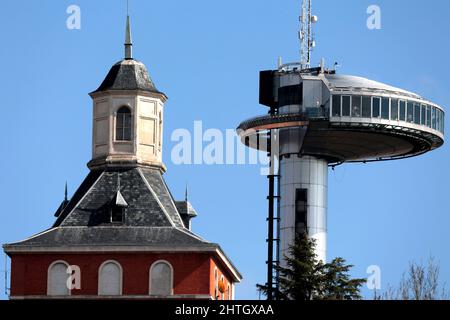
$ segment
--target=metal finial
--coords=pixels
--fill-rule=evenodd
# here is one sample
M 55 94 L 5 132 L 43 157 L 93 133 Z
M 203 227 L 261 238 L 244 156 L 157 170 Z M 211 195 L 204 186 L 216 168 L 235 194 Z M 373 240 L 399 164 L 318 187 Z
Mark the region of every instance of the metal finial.
M 67 203 L 68 199 L 68 191 L 67 182 L 66 180 L 65 187 L 65 194 L 64 201 L 66 201 Z
M 187 203 L 188 199 L 188 185 L 186 182 L 185 196 L 185 200 Z
M 133 59 L 132 56 L 132 40 L 130 22 L 130 18 L 128 14 L 127 15 L 126 27 L 125 44 L 125 59 L 129 60 Z

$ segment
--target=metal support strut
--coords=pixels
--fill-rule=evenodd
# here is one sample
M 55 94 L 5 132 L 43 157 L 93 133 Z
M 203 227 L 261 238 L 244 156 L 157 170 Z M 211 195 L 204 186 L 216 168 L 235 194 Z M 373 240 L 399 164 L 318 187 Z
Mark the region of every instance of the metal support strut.
M 277 272 L 275 267 L 279 262 L 274 260 L 274 244 L 277 244 L 276 248 L 278 253 L 278 223 L 279 219 L 278 212 L 278 202 L 277 205 L 277 216 L 275 217 L 274 211 L 275 199 L 279 200 L 278 190 L 277 186 L 277 195 L 275 195 L 275 183 L 278 182 L 279 176 L 275 172 L 275 167 L 276 165 L 274 155 L 272 148 L 272 131 L 268 132 L 269 136 L 267 149 L 270 161 L 269 164 L 269 172 L 268 177 L 269 183 L 268 208 L 268 216 L 267 220 L 268 224 L 267 251 L 267 290 L 267 299 L 272 300 L 276 299 L 275 292 L 278 285 L 276 280 L 274 284 L 274 272 Z M 271 108 L 270 114 L 274 115 L 278 113 L 276 108 Z M 275 225 L 276 223 L 277 236 L 274 235 Z
M 278 179 L 278 175 L 274 175 L 270 174 L 272 175 L 268 175 L 269 183 L 269 194 L 267 198 L 268 200 L 268 216 L 267 220 L 268 224 L 268 234 L 267 243 L 268 247 L 267 270 L 267 300 L 274 300 L 275 297 L 274 292 L 274 285 L 277 286 L 277 283 L 274 283 L 274 275 L 275 267 L 278 262 L 274 258 L 274 244 L 278 243 L 278 239 L 274 235 L 275 226 L 278 222 L 278 217 L 275 217 L 274 210 L 275 199 L 279 199 L 275 194 L 275 179 Z

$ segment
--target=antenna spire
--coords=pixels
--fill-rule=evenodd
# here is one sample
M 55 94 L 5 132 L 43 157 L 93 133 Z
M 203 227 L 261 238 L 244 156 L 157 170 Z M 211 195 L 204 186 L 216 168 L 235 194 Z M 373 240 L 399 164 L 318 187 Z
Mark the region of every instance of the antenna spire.
M 127 12 L 127 14 L 126 28 L 125 43 L 125 59 L 129 60 L 133 59 L 132 54 L 132 40 L 130 22 L 130 18 L 128 14 Z M 128 1 L 127 3 L 127 10 L 128 12 Z
M 310 68 L 311 64 L 311 52 L 315 46 L 315 42 L 314 37 L 312 30 L 312 24 L 317 22 L 318 20 L 317 16 L 312 15 L 312 0 L 302 0 L 302 6 L 300 20 L 301 24 L 299 33 L 301 61 L 300 60 L 301 69 L 305 69 Z

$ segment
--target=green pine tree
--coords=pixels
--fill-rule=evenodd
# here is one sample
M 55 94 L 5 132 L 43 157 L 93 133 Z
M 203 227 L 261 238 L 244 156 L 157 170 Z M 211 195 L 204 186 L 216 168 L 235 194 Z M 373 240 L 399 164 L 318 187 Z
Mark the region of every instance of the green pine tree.
M 366 280 L 364 279 L 351 279 L 348 273 L 353 266 L 345 264 L 344 258 L 336 258 L 329 263 L 325 264 L 317 259 L 315 251 L 316 244 L 314 239 L 310 238 L 305 232 L 297 235 L 295 241 L 289 249 L 289 253 L 285 257 L 286 267 L 278 267 L 278 289 L 274 294 L 277 299 L 288 300 L 322 300 L 326 299 L 341 300 L 346 300 L 361 299 L 360 288 Z M 267 296 L 268 286 L 257 285 L 258 290 Z
M 343 258 L 338 257 L 331 262 L 323 265 L 321 273 L 322 275 L 321 283 L 322 289 L 317 296 L 318 299 L 333 300 L 352 300 L 361 299 L 360 288 L 366 281 L 366 279 L 351 279 L 349 273 L 349 272 L 353 265 L 346 265 Z

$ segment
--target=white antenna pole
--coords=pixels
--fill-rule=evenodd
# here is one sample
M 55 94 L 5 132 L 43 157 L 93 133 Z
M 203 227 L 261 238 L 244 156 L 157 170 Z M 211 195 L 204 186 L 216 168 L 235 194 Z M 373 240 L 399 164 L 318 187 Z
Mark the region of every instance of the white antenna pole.
M 312 14 L 311 1 L 313 0 L 308 0 L 308 68 L 310 67 L 311 63 L 311 52 L 313 47 L 313 43 L 314 41 L 312 37 Z
M 300 47 L 301 60 L 300 61 L 301 69 L 305 69 L 310 68 L 311 64 L 311 52 L 315 45 L 312 29 L 312 24 L 317 22 L 317 16 L 312 16 L 312 0 L 302 0 L 302 6 L 300 20 L 300 29 L 299 36 L 301 49 Z

